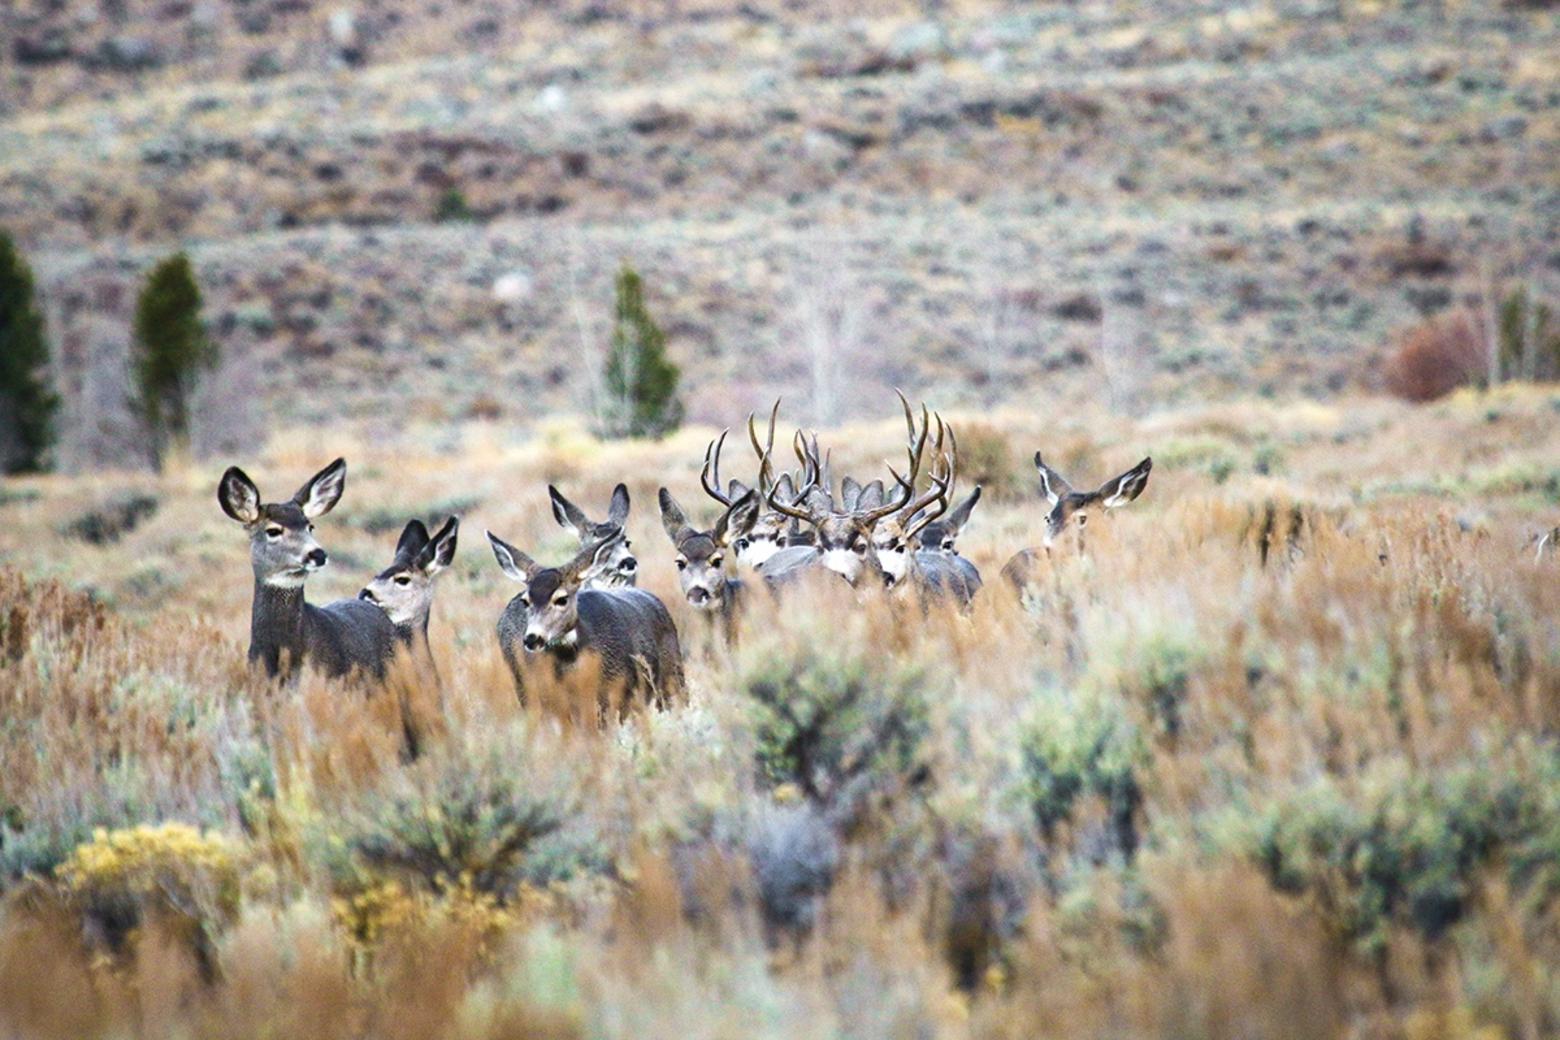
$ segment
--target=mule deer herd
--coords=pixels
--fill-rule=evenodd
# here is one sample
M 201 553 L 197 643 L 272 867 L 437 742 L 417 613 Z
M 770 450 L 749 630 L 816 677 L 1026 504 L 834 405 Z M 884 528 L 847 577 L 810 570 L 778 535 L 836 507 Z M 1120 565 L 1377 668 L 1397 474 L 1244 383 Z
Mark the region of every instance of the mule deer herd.
M 751 414 L 746 425 L 757 468 L 753 484 L 720 478 L 725 432 L 707 446 L 700 477 L 704 492 L 723 508 L 711 527 L 699 528 L 667 487 L 657 495 L 662 525 L 671 544 L 683 596 L 702 623 L 704 640 L 719 647 L 736 640 L 740 614 L 754 602 L 803 595 L 808 582 L 847 586 L 863 594 L 912 599 L 924 609 L 937 602 L 965 611 L 983 587 L 979 571 L 955 546 L 982 493 L 978 485 L 953 506 L 960 457 L 955 429 L 923 404 L 918 413 L 900 394 L 906 430 L 904 472 L 888 465 L 888 478 L 834 480 L 829 453 L 821 451 L 817 437 L 796 430 L 790 445 L 798 466 L 781 473 L 775 455 L 776 401 L 763 439 Z M 428 659 L 426 634 L 436 577 L 453 562 L 460 521 L 452 516 L 432 536 L 419 519 L 407 522 L 390 563 L 353 598 L 318 606 L 304 601 L 304 581 L 329 561 L 313 534 L 315 520 L 334 509 L 345 488 L 346 462 L 338 458 L 284 502 L 264 503 L 254 482 L 238 467 L 228 468 L 217 489 L 220 506 L 249 533 L 254 582 L 249 659 L 271 677 L 290 676 L 305 663 L 333 678 L 355 673 L 381 680 L 398 647 Z M 640 566 L 625 528 L 631 504 L 627 485 L 617 484 L 602 521 L 594 521 L 555 487 L 547 487 L 554 517 L 580 544 L 573 558 L 547 567 L 490 531 L 487 536 L 501 570 L 521 587 L 497 620 L 498 643 L 522 698 L 530 680 L 567 674 L 585 657 L 598 676 L 600 704 L 667 703 L 684 691 L 683 647 L 671 615 L 658 597 L 636 587 Z M 1048 505 L 1043 546 L 1018 552 L 1002 570 L 1012 589 L 1026 588 L 1039 562 L 1069 523 L 1081 532 L 1091 508 L 1115 509 L 1134 501 L 1147 485 L 1152 460 L 1145 460 L 1090 492 L 1077 492 L 1036 453 L 1034 461 Z

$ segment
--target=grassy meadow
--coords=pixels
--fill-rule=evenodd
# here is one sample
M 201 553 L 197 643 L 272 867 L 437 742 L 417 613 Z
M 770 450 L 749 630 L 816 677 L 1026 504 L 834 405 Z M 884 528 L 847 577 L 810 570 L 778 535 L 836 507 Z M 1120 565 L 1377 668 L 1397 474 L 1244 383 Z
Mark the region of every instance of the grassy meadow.
M 561 419 L 523 443 L 480 421 L 366 440 L 346 431 L 277 436 L 258 457 L 202 459 L 153 476 L 36 477 L 5 484 L 0 521 L 0 1037 L 29 1037 L 1240 1038 L 1537 1039 L 1560 1031 L 1560 558 L 1536 554 L 1534 536 L 1560 522 L 1560 393 L 1512 386 L 1417 407 L 1363 396 L 1324 403 L 1225 403 L 1128 417 L 1103 411 L 948 413 L 961 434 L 962 474 L 987 490 L 959 544 L 988 581 L 969 616 L 921 611 L 876 594 L 756 603 L 733 651 L 710 645 L 682 598 L 653 501 L 663 482 L 700 518 L 714 515 L 696 474 L 708 430 L 688 429 L 664 442 L 603 445 Z M 308 585 L 313 602 L 352 594 L 389 559 L 402 522 L 461 514 L 461 546 L 435 600 L 431 638 L 438 676 L 406 666 L 372 696 L 309 676 L 292 686 L 267 685 L 244 667 L 251 585 L 245 535 L 218 510 L 214 486 L 228 462 L 241 463 L 268 500 L 282 498 L 337 454 L 350 461 L 345 498 L 317 527 L 333 563 Z M 647 588 L 665 598 L 682 630 L 691 687 L 687 702 L 598 728 L 544 698 L 518 703 L 493 632 L 513 588 L 491 557 L 484 527 L 551 564 L 574 551 L 546 506 L 549 480 L 597 515 L 620 478 L 634 495 L 630 530 Z M 1044 514 L 1028 459 L 1036 448 L 1076 484 L 1088 487 L 1151 453 L 1156 463 L 1145 496 L 1059 546 L 1023 603 L 997 577 L 1008 555 L 1039 542 Z M 883 421 L 821 432 L 839 472 L 870 478 L 899 457 L 902 427 L 885 408 Z M 401 755 L 400 720 L 409 713 L 430 736 L 415 762 Z

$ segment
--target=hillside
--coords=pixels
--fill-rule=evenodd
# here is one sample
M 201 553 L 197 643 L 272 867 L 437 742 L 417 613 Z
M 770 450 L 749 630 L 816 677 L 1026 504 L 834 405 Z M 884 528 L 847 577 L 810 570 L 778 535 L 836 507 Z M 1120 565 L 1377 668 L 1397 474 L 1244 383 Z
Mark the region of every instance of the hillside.
M 156 255 L 189 246 L 208 291 L 209 314 L 232 363 L 217 394 L 248 409 L 252 425 L 342 418 L 387 427 L 475 415 L 524 424 L 541 412 L 583 407 L 618 263 L 633 262 L 688 374 L 693 417 L 710 420 L 780 392 L 838 402 L 816 418 L 838 421 L 888 384 L 936 388 L 944 400 L 1020 400 L 1045 409 L 1092 398 L 1121 406 L 1231 394 L 1324 394 L 1371 384 L 1371 359 L 1394 331 L 1424 315 L 1520 280 L 1552 286 L 1560 268 L 1560 198 L 1552 161 L 1560 146 L 1560 17 L 1527 5 L 1366 3 L 939 5 L 931 14 L 905 5 L 647 5 L 621 10 L 594 2 L 494 11 L 479 5 L 364 4 L 353 18 L 307 0 L 159 5 L 125 0 L 114 17 L 82 21 L 78 5 L 27 3 L 13 9 L 0 142 L 0 220 L 31 250 L 50 302 L 74 415 L 97 421 L 67 446 L 77 462 L 110 452 L 119 360 L 136 278 Z

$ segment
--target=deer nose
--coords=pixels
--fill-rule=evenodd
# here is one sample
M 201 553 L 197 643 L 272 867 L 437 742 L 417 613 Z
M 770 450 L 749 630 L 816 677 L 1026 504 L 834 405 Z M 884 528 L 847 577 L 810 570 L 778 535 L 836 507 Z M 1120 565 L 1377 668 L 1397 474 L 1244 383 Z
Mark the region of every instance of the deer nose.
M 308 553 L 305 557 L 305 562 L 316 568 L 320 568 L 326 565 L 328 558 L 327 553 L 321 548 L 316 548 Z
M 536 651 L 542 648 L 545 641 L 540 635 L 533 633 L 527 633 L 524 639 L 524 646 L 527 651 Z
M 377 604 L 378 600 L 375 596 L 369 589 L 365 588 L 359 592 L 358 599 Z
M 709 591 L 705 588 L 697 586 L 689 589 L 687 594 L 690 602 L 695 605 L 701 605 L 707 601 L 710 597 Z
M 628 557 L 620 562 L 619 569 L 626 573 L 631 573 L 637 570 L 637 559 L 633 557 Z

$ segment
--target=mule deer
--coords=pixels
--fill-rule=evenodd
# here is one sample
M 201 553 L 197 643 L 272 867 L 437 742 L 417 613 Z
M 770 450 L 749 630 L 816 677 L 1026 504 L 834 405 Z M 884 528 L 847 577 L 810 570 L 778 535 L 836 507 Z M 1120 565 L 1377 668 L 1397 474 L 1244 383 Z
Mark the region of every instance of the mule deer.
M 1048 553 L 1057 538 L 1072 520 L 1076 519 L 1080 535 L 1087 521 L 1089 510 L 1096 506 L 1108 510 L 1122 507 L 1134 501 L 1146 487 L 1152 466 L 1152 458 L 1146 458 L 1130 469 L 1106 482 L 1093 492 L 1078 492 L 1053 469 L 1044 463 L 1041 453 L 1037 451 L 1033 459 L 1041 481 L 1041 492 L 1051 507 L 1046 519 L 1045 539 L 1041 549 L 1026 549 L 1013 556 L 1004 567 L 1002 573 L 1009 583 L 1021 590 L 1028 585 L 1043 553 Z
M 421 520 L 412 519 L 402 531 L 391 565 L 382 571 L 360 591 L 359 598 L 380 607 L 387 614 L 404 644 L 426 650 L 428 626 L 434 591 L 434 579 L 451 564 L 456 550 L 459 520 L 451 516 L 435 535 L 430 537 Z
M 328 564 L 328 555 L 315 539 L 313 521 L 329 512 L 338 503 L 345 486 L 346 462 L 339 458 L 310 479 L 287 502 L 263 503 L 256 485 L 240 468 L 230 466 L 219 482 L 218 501 L 226 515 L 243 525 L 250 537 L 250 552 L 255 581 L 251 617 L 250 663 L 260 662 L 269 677 L 292 676 L 306 661 L 333 679 L 357 671 L 380 679 L 398 641 L 396 629 L 383 609 L 359 599 L 340 600 L 321 607 L 304 601 L 304 584 L 308 576 Z
M 609 503 L 607 520 L 598 523 L 589 520 L 582 510 L 562 495 L 555 486 L 549 485 L 548 490 L 554 516 L 559 525 L 576 537 L 582 547 L 607 539 L 625 528 L 630 508 L 629 494 L 625 484 L 619 483 L 614 489 Z M 631 543 L 626 536 L 612 542 L 611 550 L 594 563 L 584 579 L 585 587 L 596 589 L 633 587 L 637 585 L 638 562 L 632 551 Z
M 647 695 L 659 707 L 680 696 L 685 688 L 681 648 L 674 623 L 661 600 L 638 588 L 584 589 L 586 574 L 614 549 L 614 541 L 622 538 L 622 531 L 587 546 L 560 568 L 543 567 L 489 531 L 488 537 L 501 569 L 525 588 L 508 603 L 499 620 L 497 630 L 501 649 L 514 677 L 519 695 L 525 697 L 525 673 L 542 658 L 550 659 L 557 677 L 585 654 L 595 660 L 600 680 L 597 699 L 604 710 L 617 695 L 625 709 L 636 696 Z
M 976 567 L 951 550 L 927 548 L 926 531 L 946 515 L 957 472 L 957 441 L 953 429 L 937 417 L 938 431 L 933 447 L 934 461 L 928 491 L 878 523 L 873 532 L 873 543 L 890 589 L 914 588 L 924 602 L 950 595 L 962 606 L 969 603 L 982 584 Z M 911 408 L 901 393 L 900 398 L 907 426 L 907 450 L 910 454 L 910 489 L 921 464 L 920 454 L 925 450 L 930 420 L 923 404 L 922 429 L 918 430 Z M 967 502 L 978 500 L 979 488 Z M 942 453 L 945 437 L 950 451 Z
M 743 591 L 742 583 L 730 573 L 728 553 L 736 552 L 735 545 L 746 539 L 758 515 L 758 494 L 750 489 L 728 506 L 709 530 L 697 530 L 691 525 L 682 509 L 664 486 L 658 493 L 664 529 L 677 552 L 676 562 L 681 588 L 689 605 L 720 627 L 723 639 L 729 646 L 734 640 Z
M 929 418 L 909 448 L 911 469 L 908 478 L 894 474 L 899 490 L 898 496 L 887 502 L 863 506 L 858 492 L 853 510 L 836 506 L 827 487 L 820 482 L 827 479 L 825 465 L 819 454 L 815 439 L 811 444 L 799 430 L 793 439 L 793 449 L 802 464 L 805 482 L 791 504 L 771 496 L 772 507 L 816 531 L 816 545 L 788 548 L 772 558 L 762 572 L 771 584 L 784 583 L 817 566 L 840 575 L 853 586 L 860 587 L 865 579 L 876 578 L 885 585 L 892 584 L 873 542 L 875 524 L 896 513 L 911 515 L 932 503 L 932 494 L 917 502 L 913 492 L 930 426 Z M 760 472 L 768 472 L 769 455 L 767 451 Z

